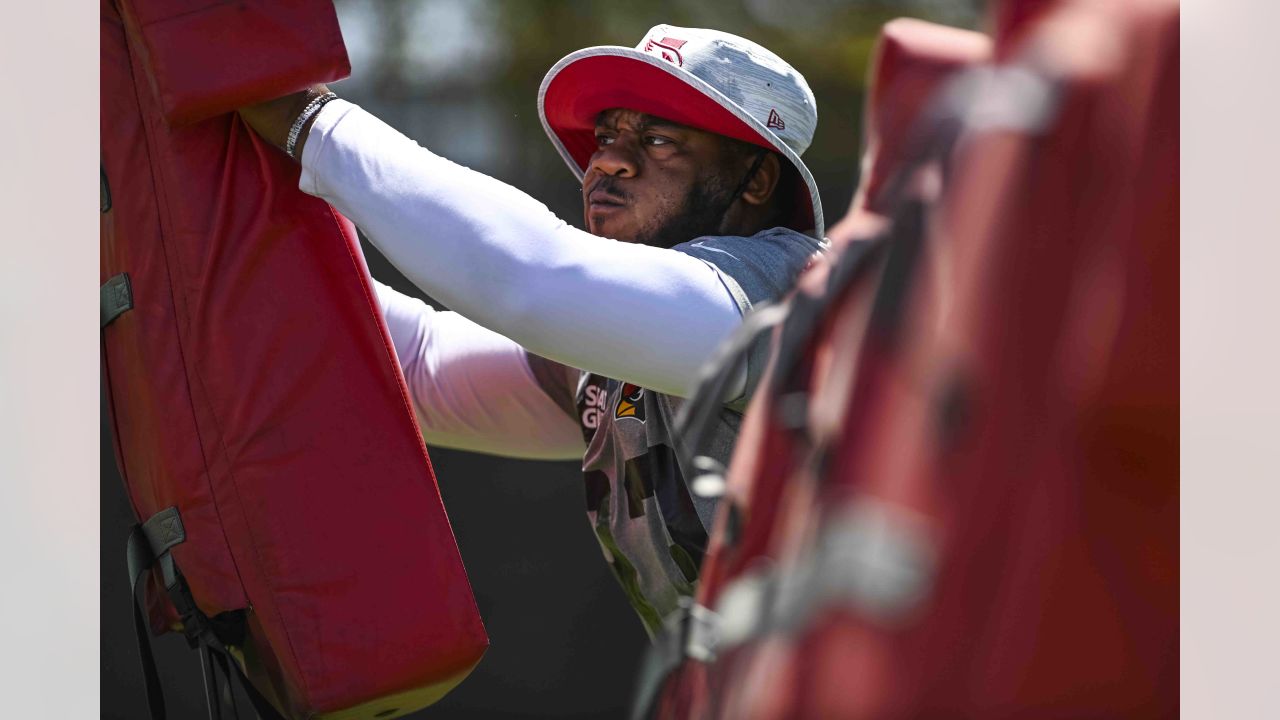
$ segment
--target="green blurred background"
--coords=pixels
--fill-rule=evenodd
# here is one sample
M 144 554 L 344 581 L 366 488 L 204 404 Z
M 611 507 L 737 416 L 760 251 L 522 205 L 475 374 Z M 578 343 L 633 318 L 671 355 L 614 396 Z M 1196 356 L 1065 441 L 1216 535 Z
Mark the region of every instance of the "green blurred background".
M 817 97 L 819 121 L 814 141 L 804 157 L 819 185 L 829 226 L 845 214 L 857 180 L 862 101 L 869 58 L 879 26 L 892 17 L 912 16 L 964 27 L 976 27 L 981 14 L 974 1 L 906 0 L 895 2 L 744 0 L 723 1 L 651 0 L 641 3 L 569 0 L 337 0 L 336 5 L 353 68 L 352 77 L 331 86 L 339 95 L 356 102 L 433 151 L 528 191 L 567 221 L 581 227 L 580 187 L 543 133 L 534 102 L 545 71 L 567 53 L 591 45 L 634 45 L 654 24 L 715 28 L 756 40 L 785 58 L 805 76 Z M 440 703 L 415 718 L 623 717 L 629 702 L 635 669 L 646 642 L 641 626 L 605 565 L 585 517 L 580 472 L 575 463 L 513 461 L 433 448 L 431 453 L 458 542 L 491 638 L 491 650 L 470 678 Z M 131 519 L 104 422 L 102 449 L 102 717 L 144 718 L 145 700 L 133 642 L 122 549 Z M 198 658 L 172 634 L 155 642 L 172 718 L 204 716 Z M 425 298 L 372 247 L 364 243 L 373 276 L 404 292 Z

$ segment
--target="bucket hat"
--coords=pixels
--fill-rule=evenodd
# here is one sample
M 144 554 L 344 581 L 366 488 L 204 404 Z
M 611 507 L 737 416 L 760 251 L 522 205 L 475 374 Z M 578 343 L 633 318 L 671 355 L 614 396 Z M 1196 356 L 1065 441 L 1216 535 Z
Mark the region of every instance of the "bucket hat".
M 613 108 L 626 108 L 777 151 L 795 168 L 800 178 L 795 213 L 785 225 L 822 240 L 825 231 L 820 197 L 815 181 L 800 157 L 811 143 L 817 120 L 816 101 L 810 88 L 798 71 L 763 46 L 738 36 L 714 30 L 677 27 L 663 24 L 650 29 L 636 47 L 598 46 L 576 51 L 557 62 L 545 75 L 538 94 L 538 110 L 544 130 L 580 182 L 596 149 L 595 122 L 599 112 Z

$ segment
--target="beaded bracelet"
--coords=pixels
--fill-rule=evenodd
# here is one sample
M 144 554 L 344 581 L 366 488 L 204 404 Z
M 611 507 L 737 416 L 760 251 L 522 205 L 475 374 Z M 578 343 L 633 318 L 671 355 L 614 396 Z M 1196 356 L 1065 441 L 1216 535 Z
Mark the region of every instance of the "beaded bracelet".
M 305 124 L 328 102 L 336 98 L 336 94 L 332 92 L 327 92 L 310 100 L 293 124 L 289 132 L 285 149 L 288 155 L 297 159 L 295 155 L 295 146 Z

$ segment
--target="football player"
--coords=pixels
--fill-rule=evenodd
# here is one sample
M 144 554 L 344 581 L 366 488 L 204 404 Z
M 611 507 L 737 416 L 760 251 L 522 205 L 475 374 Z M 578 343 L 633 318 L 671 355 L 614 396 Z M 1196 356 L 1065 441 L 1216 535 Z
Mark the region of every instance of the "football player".
M 811 142 L 817 121 L 815 98 L 802 76 L 774 53 L 748 40 L 718 31 L 658 25 L 633 48 L 604 46 L 575 51 L 551 67 L 537 95 L 539 114 L 549 138 L 582 185 L 585 231 L 576 229 L 520 190 L 439 157 L 323 87 L 240 110 L 249 125 L 302 163 L 300 188 L 340 209 L 416 286 L 452 309 L 441 312 L 378 283 L 378 294 L 427 443 L 434 445 L 523 458 L 582 458 L 588 514 L 606 557 L 651 634 L 694 588 L 716 501 L 691 492 L 673 421 L 703 362 L 754 306 L 780 296 L 824 245 L 822 209 L 816 184 L 800 157 Z M 763 352 L 752 352 L 733 381 L 708 443 L 699 452 L 727 463 L 747 399 L 763 369 Z

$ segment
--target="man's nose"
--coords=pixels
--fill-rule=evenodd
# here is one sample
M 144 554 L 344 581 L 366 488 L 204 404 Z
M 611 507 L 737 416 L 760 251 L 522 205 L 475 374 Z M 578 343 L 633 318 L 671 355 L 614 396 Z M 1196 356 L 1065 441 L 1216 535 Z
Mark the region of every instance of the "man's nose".
M 601 147 L 593 154 L 588 169 L 588 173 L 594 170 L 607 175 L 618 177 L 635 177 L 639 170 L 638 162 L 634 151 L 621 139 L 616 139 L 613 143 Z

